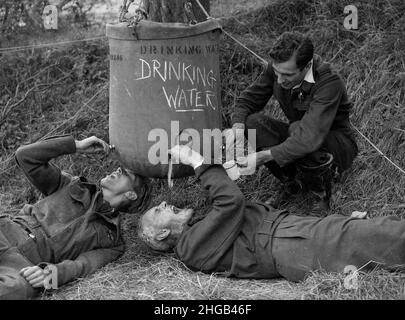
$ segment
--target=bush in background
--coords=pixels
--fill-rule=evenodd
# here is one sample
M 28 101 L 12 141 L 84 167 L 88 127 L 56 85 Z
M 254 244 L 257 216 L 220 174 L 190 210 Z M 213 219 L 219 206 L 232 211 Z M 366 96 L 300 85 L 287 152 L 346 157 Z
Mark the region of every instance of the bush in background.
M 44 31 L 42 15 L 45 7 L 50 4 L 56 5 L 59 13 L 59 19 L 58 23 L 62 28 L 71 28 L 73 24 L 80 28 L 87 27 L 91 24 L 88 15 L 93 6 L 99 2 L 95 0 L 84 0 L 80 1 L 62 0 L 0 0 L 0 32 L 1 36 L 9 40 L 20 34 L 30 35 Z

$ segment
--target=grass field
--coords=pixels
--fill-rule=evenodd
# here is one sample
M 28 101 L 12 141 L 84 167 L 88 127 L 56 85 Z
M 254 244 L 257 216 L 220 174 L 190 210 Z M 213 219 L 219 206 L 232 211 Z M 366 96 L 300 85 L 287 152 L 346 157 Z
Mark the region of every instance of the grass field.
M 305 32 L 313 38 L 317 53 L 333 64 L 346 81 L 349 94 L 355 106 L 351 119 L 354 125 L 394 162 L 404 168 L 405 162 L 405 4 L 403 0 L 342 1 L 298 0 L 275 1 L 269 5 L 251 0 L 238 2 L 240 6 L 221 20 L 225 29 L 263 57 L 265 57 L 275 37 L 284 31 L 295 30 Z M 0 87 L 0 149 L 0 207 L 2 212 L 17 213 L 24 203 L 37 201 L 39 195 L 27 182 L 16 168 L 12 159 L 13 152 L 20 144 L 33 142 L 49 134 L 71 133 L 78 139 L 95 134 L 108 141 L 108 41 L 101 40 L 85 44 L 19 52 L 12 54 L 0 54 L 0 83 L 5 84 Z M 40 299 L 334 299 L 405 299 L 405 274 L 376 270 L 370 273 L 359 273 L 357 290 L 344 288 L 344 273 L 315 272 L 301 283 L 292 283 L 282 279 L 266 280 L 239 280 L 193 272 L 189 270 L 171 254 L 153 255 L 140 243 L 135 233 L 138 216 L 124 216 L 123 226 L 127 249 L 122 257 L 87 278 L 78 280 Z M 358 135 L 360 153 L 353 166 L 335 187 L 332 208 L 327 214 L 337 213 L 348 215 L 353 211 L 367 211 L 370 217 L 392 215 L 405 218 L 405 176 L 385 159 Z M 221 73 L 224 126 L 228 125 L 234 99 L 260 73 L 260 66 L 249 53 L 225 36 L 221 46 Z M 166 181 L 154 180 L 154 205 L 169 197 L 178 205 L 203 206 L 205 202 L 199 185 L 191 178 L 176 180 L 174 189 L 168 190 Z M 117 161 L 99 156 L 94 158 L 72 155 L 56 161 L 60 166 L 74 174 L 81 174 L 96 180 L 117 165 Z M 242 178 L 238 183 L 248 199 L 266 200 L 279 186 L 278 182 L 263 169 L 255 175 Z M 304 215 L 311 214 L 313 199 L 305 194 L 292 199 L 285 208 L 294 213 Z M 348 4 L 356 4 L 359 14 L 359 29 L 349 31 L 343 28 L 344 13 L 343 8 Z M 228 9 L 217 1 L 212 1 L 213 16 L 222 16 Z M 276 117 L 283 118 L 278 108 L 271 108 L 276 103 L 272 100 L 266 111 Z M 82 104 L 101 90 L 99 94 L 87 104 Z

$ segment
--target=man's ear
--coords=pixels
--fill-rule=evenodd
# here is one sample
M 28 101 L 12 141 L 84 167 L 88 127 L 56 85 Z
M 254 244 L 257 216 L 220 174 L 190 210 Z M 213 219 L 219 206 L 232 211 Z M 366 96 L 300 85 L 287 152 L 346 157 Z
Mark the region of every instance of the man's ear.
M 126 192 L 125 192 L 124 196 L 125 194 L 125 196 L 128 200 L 132 200 L 132 201 L 137 199 L 138 197 L 135 191 L 128 191 Z
M 165 239 L 170 235 L 171 231 L 172 230 L 168 229 L 164 228 L 166 229 L 162 229 L 155 235 L 155 239 L 159 241 L 161 241 Z

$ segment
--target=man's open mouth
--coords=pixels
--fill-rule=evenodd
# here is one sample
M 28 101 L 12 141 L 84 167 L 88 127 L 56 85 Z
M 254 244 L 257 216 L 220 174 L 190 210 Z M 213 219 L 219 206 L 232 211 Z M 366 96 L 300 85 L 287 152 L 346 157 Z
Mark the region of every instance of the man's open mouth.
M 174 206 L 171 206 L 172 211 L 173 209 L 174 214 L 177 214 L 182 210 Z

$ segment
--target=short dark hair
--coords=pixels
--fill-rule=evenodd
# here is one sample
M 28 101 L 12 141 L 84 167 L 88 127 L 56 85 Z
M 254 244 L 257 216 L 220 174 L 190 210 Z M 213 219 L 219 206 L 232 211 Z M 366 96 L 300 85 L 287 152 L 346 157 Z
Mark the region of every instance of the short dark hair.
M 133 200 L 129 200 L 117 208 L 119 211 L 129 213 L 137 213 L 142 214 L 148 207 L 150 203 L 151 199 L 150 183 L 148 178 L 135 174 L 135 178 L 132 185 L 133 190 L 137 195 L 137 199 Z
M 313 57 L 314 51 L 314 47 L 311 39 L 298 32 L 283 32 L 276 40 L 269 54 L 274 61 L 278 63 L 288 61 L 293 55 L 296 51 L 296 64 L 300 71 L 310 62 Z

